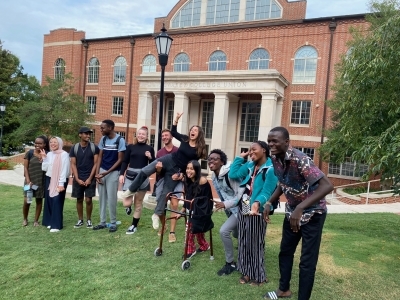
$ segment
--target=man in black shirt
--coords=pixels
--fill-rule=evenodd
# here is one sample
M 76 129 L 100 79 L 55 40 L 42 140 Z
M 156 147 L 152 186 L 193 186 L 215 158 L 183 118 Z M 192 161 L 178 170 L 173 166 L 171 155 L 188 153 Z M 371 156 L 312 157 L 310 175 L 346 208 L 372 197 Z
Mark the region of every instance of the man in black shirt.
M 99 153 L 99 149 L 97 146 L 90 142 L 90 135 L 93 131 L 86 127 L 80 127 L 79 132 L 80 142 L 73 146 L 70 151 L 71 165 L 72 173 L 74 177 L 71 197 L 77 198 L 77 202 L 76 206 L 78 215 L 78 221 L 74 227 L 75 228 L 79 228 L 84 225 L 83 218 L 83 202 L 84 196 L 86 203 L 87 228 L 92 228 L 91 216 L 93 207 L 92 200 L 96 193 L 96 181 L 94 178 Z

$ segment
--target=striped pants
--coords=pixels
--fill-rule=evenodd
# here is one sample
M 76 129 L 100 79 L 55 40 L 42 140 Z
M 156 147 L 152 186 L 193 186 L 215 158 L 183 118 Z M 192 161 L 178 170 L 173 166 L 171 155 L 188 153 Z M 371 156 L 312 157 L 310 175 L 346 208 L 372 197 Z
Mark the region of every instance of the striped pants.
M 267 225 L 262 216 L 254 216 L 242 215 L 241 211 L 239 208 L 238 219 L 238 269 L 244 276 L 248 276 L 252 280 L 259 282 L 264 282 L 267 278 L 265 269 L 264 254 L 265 243 L 266 227 Z

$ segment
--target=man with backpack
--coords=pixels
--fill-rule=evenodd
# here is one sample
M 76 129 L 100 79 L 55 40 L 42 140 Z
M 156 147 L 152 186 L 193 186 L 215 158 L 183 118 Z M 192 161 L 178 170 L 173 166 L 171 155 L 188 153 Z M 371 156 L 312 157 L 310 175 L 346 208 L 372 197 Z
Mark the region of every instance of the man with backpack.
M 84 197 L 86 204 L 87 228 L 93 228 L 91 217 L 93 207 L 92 198 L 96 193 L 96 181 L 94 177 L 95 175 L 99 153 L 99 149 L 97 146 L 90 142 L 90 136 L 93 131 L 87 127 L 81 127 L 79 130 L 79 134 L 80 142 L 75 144 L 70 150 L 71 168 L 74 179 L 73 178 L 72 193 L 70 197 L 77 198 L 76 208 L 78 215 L 78 221 L 73 228 L 80 228 L 84 226 L 83 215 L 83 203 Z
M 237 269 L 234 259 L 234 255 L 233 242 L 231 237 L 231 233 L 237 239 L 237 226 L 238 222 L 237 215 L 238 209 L 237 205 L 241 196 L 243 189 L 239 187 L 240 182 L 235 180 L 229 179 L 228 175 L 230 167 L 227 163 L 227 156 L 221 149 L 213 149 L 208 156 L 208 165 L 211 171 L 213 171 L 212 176 L 212 182 L 214 187 L 220 198 L 221 202 L 216 202 L 214 206 L 218 209 L 225 209 L 228 218 L 225 223 L 221 226 L 220 231 L 221 239 L 225 250 L 226 264 L 216 273 L 220 276 L 230 274 Z
M 117 230 L 116 220 L 117 198 L 119 179 L 120 166 L 124 158 L 124 153 L 126 149 L 125 140 L 114 131 L 115 123 L 111 120 L 106 119 L 101 122 L 100 129 L 103 135 L 99 143 L 99 161 L 97 165 L 97 174 L 95 177 L 98 184 L 99 194 L 100 218 L 100 223 L 92 228 L 94 230 L 98 230 L 106 228 L 106 216 L 107 204 L 108 204 L 111 226 L 110 224 L 109 232 L 116 232 Z

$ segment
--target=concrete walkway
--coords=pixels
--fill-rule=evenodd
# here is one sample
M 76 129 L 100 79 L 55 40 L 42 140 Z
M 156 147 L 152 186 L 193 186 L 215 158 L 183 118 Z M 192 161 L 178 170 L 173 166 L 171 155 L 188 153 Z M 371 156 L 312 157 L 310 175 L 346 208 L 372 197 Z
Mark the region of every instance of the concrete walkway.
M 381 204 L 355 205 L 348 205 L 334 199 L 328 207 L 328 213 L 364 213 L 387 212 L 400 214 L 400 203 Z M 17 165 L 14 170 L 0 170 L 0 183 L 18 186 L 23 186 L 24 181 L 23 170 L 23 166 Z M 284 204 L 282 204 L 281 207 L 276 210 L 276 212 L 284 212 Z M 71 193 L 72 189 L 71 184 L 67 188 L 67 193 Z M 331 201 L 328 197 L 328 203 Z M 148 193 L 146 197 L 149 195 Z M 0 192 L 1 195 L 1 189 Z

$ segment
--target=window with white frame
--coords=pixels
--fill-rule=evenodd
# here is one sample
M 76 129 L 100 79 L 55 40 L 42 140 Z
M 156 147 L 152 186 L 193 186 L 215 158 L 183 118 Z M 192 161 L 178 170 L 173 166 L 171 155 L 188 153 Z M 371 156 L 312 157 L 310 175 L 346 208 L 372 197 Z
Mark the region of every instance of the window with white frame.
M 299 101 L 292 101 L 291 122 L 291 124 L 308 125 L 310 124 L 311 104 L 311 101 L 305 101 L 301 100 Z
M 87 112 L 90 114 L 94 114 L 96 113 L 97 97 L 95 96 L 88 96 L 87 99 Z
M 178 12 L 174 17 L 172 20 L 171 28 L 177 28 L 197 26 L 200 25 L 201 5 L 202 0 L 189 0 Z
M 92 129 L 92 132 L 90 136 L 91 141 L 94 142 L 96 137 L 96 135 L 95 131 L 96 133 L 95 129 Z
M 264 69 L 268 69 L 269 67 L 269 59 L 270 59 L 268 51 L 262 48 L 261 48 L 254 50 L 250 55 L 248 68 L 251 70 Z
M 114 64 L 113 69 L 114 67 L 113 82 L 116 83 L 125 83 L 126 81 L 126 72 L 127 64 L 126 60 L 123 56 L 119 56 L 115 61 Z
M 189 71 L 189 67 L 190 61 L 189 56 L 185 53 L 181 53 L 177 55 L 174 60 L 174 72 L 180 72 Z
M 203 101 L 202 114 L 202 125 L 201 125 L 205 135 L 205 138 L 207 138 L 211 139 L 212 137 L 213 124 L 214 108 L 214 102 L 212 101 L 205 101 L 204 103 Z
M 166 128 L 170 129 L 173 123 L 174 117 L 174 99 L 168 99 L 167 102 L 167 109 L 166 114 L 167 112 L 166 123 Z
M 124 131 L 115 131 L 115 133 L 120 135 L 122 138 L 126 139 L 126 132 Z
M 359 163 L 353 162 L 349 156 L 344 163 L 338 164 L 329 163 L 328 174 L 333 175 L 337 175 L 351 177 L 357 177 L 355 178 L 361 177 L 367 173 L 369 168 L 368 165 Z
M 112 114 L 115 115 L 122 115 L 123 113 L 123 97 L 113 97 L 113 101 Z
M 317 52 L 315 48 L 311 46 L 303 46 L 296 52 L 294 62 L 294 66 L 293 83 L 315 83 L 316 79 L 317 61 L 318 56 Z
M 156 72 L 156 60 L 155 56 L 151 55 L 147 55 L 143 60 L 142 65 L 142 73 Z
M 278 2 L 274 0 L 246 0 L 246 12 L 245 19 L 246 21 L 259 20 L 278 18 L 281 18 L 282 14 L 282 9 Z
M 95 57 L 94 57 L 90 59 L 88 65 L 88 79 L 87 83 L 98 83 L 99 79 L 99 60 Z
M 313 160 L 314 160 L 315 149 L 314 148 L 300 147 L 293 147 L 299 150 L 305 154 Z
M 241 114 L 240 135 L 239 140 L 242 142 L 252 142 L 258 139 L 259 128 L 260 116 L 261 106 L 261 102 L 243 102 L 241 109 Z
M 150 139 L 149 143 L 151 147 L 155 148 L 155 134 L 150 134 Z
M 207 0 L 206 25 L 219 24 L 237 22 L 239 19 L 239 14 L 240 0 Z
M 54 67 L 54 79 L 59 81 L 63 81 L 64 80 L 65 70 L 65 62 L 62 58 L 58 58 L 55 62 Z
M 212 53 L 209 59 L 208 70 L 211 71 L 217 71 L 226 70 L 226 66 L 227 60 L 226 54 L 222 51 L 219 51 L 219 50 Z

